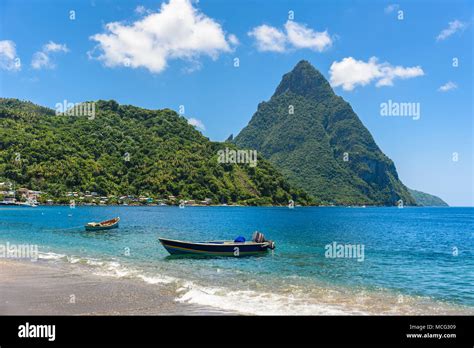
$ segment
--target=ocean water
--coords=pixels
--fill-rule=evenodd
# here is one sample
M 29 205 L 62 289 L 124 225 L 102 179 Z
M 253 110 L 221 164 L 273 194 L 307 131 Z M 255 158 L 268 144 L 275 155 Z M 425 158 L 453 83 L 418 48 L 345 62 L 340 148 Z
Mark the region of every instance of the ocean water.
M 106 277 L 130 278 L 156 286 L 165 283 L 176 285 L 176 301 L 209 306 L 249 314 L 474 314 L 474 208 L 383 208 L 299 207 L 292 209 L 280 207 L 152 207 L 54 207 L 41 206 L 36 208 L 0 207 L 0 244 L 38 244 L 40 253 L 40 262 L 63 263 Z M 267 238 L 275 241 L 278 248 L 264 256 L 240 258 L 171 258 L 158 241 L 159 236 L 177 239 L 197 241 L 219 239 L 233 239 L 240 234 L 249 239 L 255 229 L 263 232 Z M 363 246 L 363 258 L 330 258 L 325 256 L 326 246 L 333 243 Z M 121 216 L 120 228 L 103 232 L 85 232 L 83 226 L 87 222 L 104 220 L 116 216 Z

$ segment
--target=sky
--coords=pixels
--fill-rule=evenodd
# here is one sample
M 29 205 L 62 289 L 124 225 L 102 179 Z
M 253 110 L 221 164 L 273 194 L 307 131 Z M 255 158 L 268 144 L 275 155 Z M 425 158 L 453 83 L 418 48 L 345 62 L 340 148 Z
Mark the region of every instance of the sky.
M 259 103 L 270 98 L 282 77 L 302 59 L 307 60 L 329 80 L 336 93 L 349 102 L 384 153 L 394 161 L 400 178 L 408 187 L 437 195 L 453 206 L 474 206 L 473 91 L 473 36 L 474 14 L 472 1 L 372 1 L 260 0 L 210 0 L 122 1 L 0 0 L 0 96 L 22 99 L 53 108 L 59 103 L 114 99 L 120 103 L 155 109 L 169 108 L 179 111 L 210 140 L 223 141 L 231 134 L 236 135 L 249 122 Z M 403 105 L 411 107 L 398 116 L 395 107 Z

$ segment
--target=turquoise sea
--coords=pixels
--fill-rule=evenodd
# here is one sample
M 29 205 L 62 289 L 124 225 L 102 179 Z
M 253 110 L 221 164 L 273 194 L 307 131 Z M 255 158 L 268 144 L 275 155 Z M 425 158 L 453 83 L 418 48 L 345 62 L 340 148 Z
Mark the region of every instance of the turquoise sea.
M 106 277 L 128 278 L 158 286 L 163 283 L 174 284 L 176 288 L 176 301 L 200 304 L 250 314 L 433 314 L 474 313 L 474 208 L 423 208 L 419 207 L 389 208 L 301 207 L 293 209 L 280 207 L 154 207 L 111 206 L 107 207 L 52 207 L 40 206 L 36 208 L 0 207 L 0 244 L 37 244 L 40 252 L 39 262 L 63 263 Z M 240 234 L 249 239 L 255 229 L 263 232 L 267 238 L 276 241 L 277 249 L 265 256 L 241 258 L 211 258 L 199 259 L 170 257 L 158 241 L 157 236 L 187 240 L 233 239 Z M 364 246 L 363 261 L 356 258 L 329 258 L 325 256 L 326 246 L 334 243 Z M 121 216 L 120 228 L 104 232 L 85 232 L 83 226 L 86 222 L 103 220 L 116 216 Z

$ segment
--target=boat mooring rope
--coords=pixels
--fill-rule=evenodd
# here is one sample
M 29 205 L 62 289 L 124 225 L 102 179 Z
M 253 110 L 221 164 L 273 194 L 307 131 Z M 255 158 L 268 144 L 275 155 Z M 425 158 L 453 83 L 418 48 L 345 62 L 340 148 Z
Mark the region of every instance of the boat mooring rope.
M 42 231 L 49 232 L 62 231 L 71 230 L 80 229 L 84 227 L 85 226 L 81 225 L 79 226 L 67 228 L 48 229 L 42 229 Z

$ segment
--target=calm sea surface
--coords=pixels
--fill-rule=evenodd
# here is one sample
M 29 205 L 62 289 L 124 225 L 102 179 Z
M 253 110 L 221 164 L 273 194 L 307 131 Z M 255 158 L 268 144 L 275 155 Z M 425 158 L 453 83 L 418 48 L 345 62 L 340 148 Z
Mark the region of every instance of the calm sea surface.
M 253 314 L 407 314 L 474 313 L 474 208 L 331 208 L 313 207 L 292 209 L 272 207 L 150 207 L 41 207 L 36 208 L 0 207 L 0 244 L 38 244 L 40 252 L 40 262 L 67 263 L 102 276 L 131 278 L 157 286 L 161 283 L 176 284 L 176 301 L 193 303 Z M 170 257 L 158 241 L 157 236 L 187 240 L 234 239 L 238 234 L 250 239 L 254 230 L 262 231 L 267 238 L 276 241 L 277 249 L 262 257 L 194 259 Z M 364 246 L 363 262 L 353 258 L 325 258 L 325 246 L 334 243 Z M 104 220 L 116 216 L 121 216 L 120 228 L 103 232 L 85 232 L 83 226 L 87 222 Z

